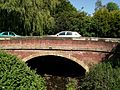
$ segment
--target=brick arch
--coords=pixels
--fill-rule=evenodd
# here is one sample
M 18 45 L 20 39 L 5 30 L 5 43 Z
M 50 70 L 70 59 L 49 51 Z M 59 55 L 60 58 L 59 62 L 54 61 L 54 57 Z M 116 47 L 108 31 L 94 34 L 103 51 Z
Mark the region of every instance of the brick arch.
M 72 54 L 59 53 L 51 53 L 45 52 L 47 53 L 43 52 L 45 53 L 40 53 L 29 55 L 29 56 L 22 59 L 22 61 L 26 62 L 27 61 L 33 58 L 42 56 L 46 56 L 50 55 L 54 56 L 63 57 L 75 62 L 81 66 L 87 71 L 85 72 L 89 72 L 89 68 L 84 62 L 79 60 L 71 55 Z

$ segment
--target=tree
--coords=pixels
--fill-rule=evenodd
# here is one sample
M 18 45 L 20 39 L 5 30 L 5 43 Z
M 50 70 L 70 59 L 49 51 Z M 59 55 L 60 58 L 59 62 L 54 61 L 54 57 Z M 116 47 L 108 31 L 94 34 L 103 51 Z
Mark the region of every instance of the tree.
M 111 11 L 110 14 L 109 22 L 110 28 L 110 32 L 109 30 L 108 34 L 110 37 L 114 37 L 119 38 L 120 36 L 120 11 L 118 10 L 114 10 L 116 11 Z
M 102 9 L 102 1 L 101 0 L 97 0 L 97 2 L 95 4 L 95 11 L 100 9 L 101 7 Z
M 97 37 L 108 37 L 108 33 L 110 30 L 109 19 L 110 21 L 110 14 L 106 8 L 102 8 L 98 10 L 94 13 L 93 19 L 94 21 L 94 26 L 93 27 L 95 31 L 96 29 L 95 33 Z
M 95 34 L 94 35 L 98 37 L 108 37 L 115 38 L 113 37 L 119 38 L 120 36 L 120 26 L 119 28 L 120 24 L 120 11 L 118 10 L 116 10 L 109 12 L 107 8 L 102 8 L 98 10 L 94 13 L 94 14 L 91 21 L 92 21 L 90 29 L 92 30 L 90 31 L 94 31 Z
M 69 28 L 70 23 L 69 20 L 73 14 L 74 13 L 78 12 L 77 11 L 76 8 L 72 6 L 68 0 L 59 0 L 59 3 L 54 10 L 54 13 L 51 15 L 54 17 L 55 21 L 55 25 L 54 29 L 48 31 L 50 31 L 49 35 L 50 34 L 54 34 L 60 31 L 66 30 L 70 30 L 70 26 Z
M 51 16 L 50 11 L 47 6 L 45 2 L 42 0 L 18 0 L 20 1 L 16 0 L 2 0 L 0 3 L 0 30 L 3 31 L 7 30 L 11 31 L 15 31 L 17 33 L 21 32 L 22 35 L 33 35 L 35 34 L 39 35 L 43 35 L 44 33 L 44 29 L 46 29 L 54 26 L 54 18 Z M 51 2 L 51 6 L 52 4 L 52 2 L 53 0 Z M 47 7 L 44 7 L 45 6 Z
M 115 3 L 113 2 L 109 2 L 106 6 L 106 7 L 109 11 L 118 10 L 119 10 L 119 6 Z

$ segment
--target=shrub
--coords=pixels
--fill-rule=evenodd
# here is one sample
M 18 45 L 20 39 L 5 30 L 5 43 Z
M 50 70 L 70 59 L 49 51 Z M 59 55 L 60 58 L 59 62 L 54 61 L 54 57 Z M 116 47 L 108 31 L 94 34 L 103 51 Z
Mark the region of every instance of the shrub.
M 69 82 L 66 86 L 66 90 L 76 90 L 77 88 L 77 83 L 78 85 L 77 81 L 78 82 L 75 78 L 69 78 L 69 81 L 67 82 Z
M 80 88 L 80 90 L 119 90 L 120 88 L 120 70 L 119 63 L 120 65 L 119 61 L 120 62 L 119 60 L 118 64 L 115 64 L 119 66 L 113 67 L 113 64 L 111 62 L 103 63 L 97 65 L 91 69 L 89 73 L 87 73 L 85 77 L 81 80 L 82 82 Z
M 3 52 L 0 52 L 0 90 L 46 90 L 45 82 L 43 78 L 39 75 L 36 74 L 35 71 L 31 71 L 29 67 L 27 67 L 27 65 L 14 56 L 12 55 L 7 54 Z

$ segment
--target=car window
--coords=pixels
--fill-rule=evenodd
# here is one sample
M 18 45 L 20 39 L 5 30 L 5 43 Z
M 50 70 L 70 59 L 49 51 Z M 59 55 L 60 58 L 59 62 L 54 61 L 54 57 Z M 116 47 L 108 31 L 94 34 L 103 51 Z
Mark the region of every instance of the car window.
M 75 34 L 75 35 L 79 35 L 76 31 Z
M 4 32 L 3 35 L 8 35 L 8 32 Z
M 61 32 L 61 33 L 58 34 L 60 35 L 65 35 L 65 32 Z
M 72 32 L 67 32 L 66 36 L 67 35 L 72 35 Z
M 9 35 L 15 36 L 13 32 L 9 32 Z

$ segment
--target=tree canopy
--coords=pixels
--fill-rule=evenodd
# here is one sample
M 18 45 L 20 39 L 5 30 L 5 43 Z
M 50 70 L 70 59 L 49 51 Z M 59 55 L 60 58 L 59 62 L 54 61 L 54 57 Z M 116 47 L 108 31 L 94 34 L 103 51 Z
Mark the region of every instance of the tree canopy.
M 116 10 L 119 10 L 119 6 L 115 3 L 113 2 L 109 2 L 106 7 L 108 7 L 106 8 L 110 11 Z
M 56 5 L 52 5 L 57 3 L 53 1 L 55 0 L 50 1 L 51 6 L 48 10 L 47 5 L 45 3 L 49 0 L 42 1 L 44 0 L 18 0 L 20 1 L 16 0 L 2 0 L 0 3 L 0 20 L 2 21 L 0 25 L 0 30 L 6 30 L 10 31 L 11 30 L 17 32 L 15 33 L 21 32 L 22 35 L 28 35 L 36 33 L 38 35 L 43 35 L 44 31 L 43 31 L 44 29 L 52 27 L 54 23 L 54 18 L 50 15 L 50 11 L 49 9 L 51 9 Z
M 16 33 L 24 36 L 29 35 L 35 36 L 35 35 L 39 36 L 44 35 L 56 34 L 57 32 L 65 30 L 76 31 L 80 33 L 83 36 L 110 37 L 120 37 L 119 32 L 120 34 L 119 22 L 120 24 L 120 11 L 118 6 L 116 3 L 110 2 L 105 5 L 103 5 L 101 0 L 97 0 L 94 14 L 91 16 L 87 14 L 87 13 L 83 11 L 79 11 L 67 0 L 18 0 L 1 0 L 0 3 L 0 32 L 5 31 L 12 31 Z
M 103 4 L 102 6 L 102 1 L 101 0 L 97 0 L 95 4 L 95 11 L 100 9 L 101 7 L 102 9 Z

